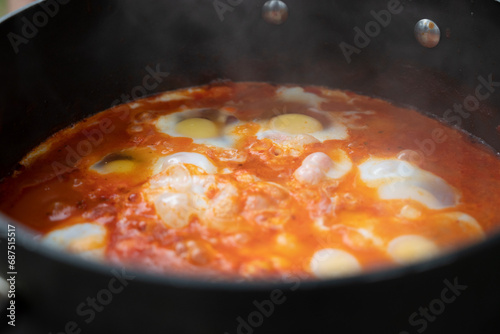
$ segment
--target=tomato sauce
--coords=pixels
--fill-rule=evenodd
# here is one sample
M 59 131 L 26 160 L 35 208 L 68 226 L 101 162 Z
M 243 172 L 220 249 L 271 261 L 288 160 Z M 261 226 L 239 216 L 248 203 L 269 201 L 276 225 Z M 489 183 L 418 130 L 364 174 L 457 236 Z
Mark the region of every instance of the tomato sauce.
M 291 272 L 313 277 L 322 277 L 314 270 L 313 255 L 321 249 L 335 249 L 350 254 L 363 271 L 401 264 L 391 251 L 391 241 L 400 236 L 419 236 L 431 242 L 441 254 L 480 240 L 499 229 L 500 221 L 500 161 L 497 155 L 484 145 L 470 140 L 470 135 L 413 110 L 405 109 L 375 98 L 318 87 L 302 87 L 299 94 L 303 99 L 279 98 L 278 86 L 264 83 L 231 83 L 226 82 L 179 91 L 180 96 L 160 95 L 122 105 L 97 114 L 55 134 L 21 161 L 22 168 L 0 184 L 0 210 L 44 236 L 59 229 L 88 222 L 106 228 L 105 247 L 100 260 L 134 266 L 157 272 L 201 275 L 205 277 L 242 277 L 248 279 L 276 278 Z M 152 186 L 152 168 L 159 159 L 179 152 L 200 153 L 218 169 L 216 181 L 233 186 L 238 194 L 227 207 L 231 223 L 220 226 L 210 221 L 210 209 L 192 214 L 185 226 L 174 228 L 159 215 Z M 439 209 L 431 208 L 424 203 L 408 198 L 382 200 L 379 188 L 369 186 L 360 175 L 360 165 L 373 158 L 407 161 L 420 170 L 428 172 L 451 186 L 458 196 L 457 204 Z M 226 148 L 196 143 L 193 138 L 164 134 L 155 124 L 159 117 L 193 109 L 222 110 L 228 115 L 225 124 L 236 124 L 232 147 Z M 304 114 L 318 119 L 326 130 L 337 126 L 337 121 L 346 127 L 347 138 L 319 141 L 288 147 L 286 143 L 259 137 L 262 126 L 257 120 L 267 120 L 282 114 Z M 322 153 L 333 158 L 337 151 L 345 152 L 352 166 L 342 177 L 325 179 L 316 184 L 306 184 L 297 181 L 296 173 L 308 155 Z M 111 154 L 122 154 L 133 166 L 130 172 L 97 173 L 94 166 Z M 216 184 L 208 187 L 202 198 L 211 206 L 222 191 Z M 460 213 L 474 218 L 482 233 L 463 219 Z M 329 114 L 336 115 L 335 121 L 330 121 Z M 242 159 L 234 159 L 234 154 L 242 155 Z M 318 105 L 312 95 L 322 100 Z

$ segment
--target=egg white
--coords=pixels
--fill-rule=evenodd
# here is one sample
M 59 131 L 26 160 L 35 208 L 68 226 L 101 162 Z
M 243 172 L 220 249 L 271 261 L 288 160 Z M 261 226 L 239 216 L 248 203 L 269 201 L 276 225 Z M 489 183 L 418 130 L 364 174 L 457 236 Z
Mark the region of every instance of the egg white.
M 341 249 L 326 248 L 315 252 L 310 261 L 310 271 L 318 278 L 327 279 L 353 275 L 362 271 L 362 268 L 355 256 Z
M 350 171 L 352 167 L 352 163 L 348 155 L 342 150 L 338 149 L 334 152 L 335 159 L 333 159 L 327 154 L 320 152 L 316 152 L 309 155 L 304 159 L 300 167 L 294 172 L 294 176 L 300 183 L 307 184 L 316 184 L 325 179 L 340 179 Z
M 327 99 L 320 97 L 313 93 L 305 92 L 303 88 L 299 87 L 281 87 L 276 90 L 278 99 L 284 102 L 288 102 L 301 103 L 311 107 L 319 108 L 322 102 L 326 102 Z
M 379 198 L 386 200 L 397 199 L 411 199 L 421 203 L 431 209 L 442 209 L 456 206 L 459 201 L 459 195 L 456 190 L 441 178 L 410 163 L 405 161 L 394 159 L 381 159 L 371 158 L 358 166 L 361 180 L 365 182 L 369 187 L 378 189 Z
M 179 152 L 174 154 L 159 158 L 156 162 L 153 167 L 153 176 L 165 170 L 169 167 L 173 165 L 186 164 L 190 164 L 196 166 L 201 169 L 205 172 L 209 174 L 213 174 L 217 173 L 217 167 L 204 155 L 199 153 L 187 152 Z
M 235 136 L 231 134 L 237 124 L 237 123 L 227 125 L 225 124 L 226 120 L 230 115 L 222 111 L 220 111 L 215 119 L 211 120 L 217 123 L 223 124 L 221 133 L 217 137 L 209 138 L 192 138 L 194 143 L 201 144 L 223 148 L 233 148 L 235 143 Z M 176 131 L 176 127 L 178 123 L 186 119 L 198 117 L 203 109 L 189 109 L 167 115 L 162 116 L 157 119 L 155 123 L 157 130 L 172 137 L 186 137 L 186 135 L 181 134 Z
M 91 258 L 95 260 L 101 260 L 104 258 L 105 244 L 105 239 L 107 234 L 107 230 L 103 226 L 96 223 L 81 223 L 70 226 L 57 229 L 45 235 L 42 239 L 42 243 L 51 247 L 68 250 L 76 253 L 86 258 Z
M 219 230 L 232 230 L 237 226 L 238 216 L 238 202 L 239 192 L 236 186 L 227 180 L 219 178 L 216 174 L 218 170 L 208 158 L 202 154 L 189 152 L 180 152 L 158 159 L 154 167 L 154 175 L 145 187 L 144 192 L 147 200 L 153 204 L 159 217 L 166 226 L 173 228 L 181 228 L 187 226 L 193 217 L 197 217 L 201 223 Z M 209 193 L 215 193 L 215 196 L 209 196 Z

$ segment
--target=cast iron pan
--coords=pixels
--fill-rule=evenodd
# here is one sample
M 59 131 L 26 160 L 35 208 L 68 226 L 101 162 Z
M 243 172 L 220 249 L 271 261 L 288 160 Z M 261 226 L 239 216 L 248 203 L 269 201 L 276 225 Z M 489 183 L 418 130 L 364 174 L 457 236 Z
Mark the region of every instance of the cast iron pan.
M 0 22 L 0 72 L 2 80 L 0 97 L 0 177 L 14 170 L 22 156 L 52 133 L 96 112 L 106 109 L 142 82 L 148 67 L 169 73 L 150 94 L 172 89 L 203 84 L 219 79 L 324 85 L 379 97 L 442 116 L 445 111 L 474 93 L 480 76 L 498 81 L 500 4 L 495 1 L 402 1 L 403 10 L 347 63 L 338 43 L 344 42 L 354 45 L 355 27 L 363 28 L 373 17 L 370 12 L 386 9 L 389 1 L 309 1 L 287 0 L 289 19 L 282 25 L 270 25 L 261 19 L 262 1 L 220 0 L 232 9 L 225 12 L 221 21 L 211 0 L 156 1 L 150 0 L 52 0 L 52 16 L 45 21 L 41 12 L 46 11 L 40 2 Z M 306 282 L 296 277 L 281 283 L 209 283 L 198 280 L 159 276 L 86 262 L 72 255 L 57 252 L 39 245 L 32 233 L 3 215 L 0 219 L 2 255 L 5 259 L 7 223 L 17 226 L 16 272 L 16 327 L 7 326 L 5 313 L 1 318 L 4 333 L 117 333 L 201 333 L 494 333 L 500 328 L 500 238 L 497 234 L 481 244 L 417 265 L 377 272 L 346 279 Z M 460 126 L 500 151 L 500 138 L 496 128 L 500 123 L 500 90 L 499 86 L 470 117 L 462 119 Z M 441 42 L 436 48 L 428 49 L 417 43 L 413 35 L 413 25 L 422 18 L 433 19 L 442 30 Z M 13 34 L 25 38 L 16 51 L 9 38 Z M 24 26 L 36 16 L 40 26 L 31 31 Z M 0 260 L 0 269 L 3 277 L 7 271 L 7 261 Z

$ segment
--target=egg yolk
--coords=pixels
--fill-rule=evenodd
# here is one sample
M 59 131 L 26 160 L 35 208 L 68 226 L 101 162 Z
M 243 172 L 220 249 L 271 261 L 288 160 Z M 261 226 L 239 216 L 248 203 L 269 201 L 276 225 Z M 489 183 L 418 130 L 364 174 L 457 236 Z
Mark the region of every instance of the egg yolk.
M 133 171 L 135 167 L 135 163 L 133 161 L 129 160 L 117 160 L 106 163 L 103 167 L 101 171 L 99 171 L 103 174 L 114 173 L 128 173 Z
M 291 134 L 304 134 L 317 132 L 323 130 L 322 124 L 316 119 L 312 117 L 306 115 L 300 114 L 283 114 L 275 117 L 271 119 L 271 128 L 278 131 L 285 132 Z
M 197 139 L 210 138 L 217 137 L 219 133 L 218 129 L 215 123 L 209 120 L 202 118 L 191 118 L 179 122 L 176 126 L 176 132 L 182 135 L 192 138 Z

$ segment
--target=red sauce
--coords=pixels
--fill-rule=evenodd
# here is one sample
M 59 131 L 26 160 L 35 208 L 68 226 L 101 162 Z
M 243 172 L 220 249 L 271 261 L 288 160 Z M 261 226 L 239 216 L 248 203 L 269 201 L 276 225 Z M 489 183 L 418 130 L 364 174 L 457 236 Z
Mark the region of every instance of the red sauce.
M 253 278 L 272 278 L 290 272 L 312 275 L 310 265 L 314 252 L 326 248 L 341 249 L 353 255 L 365 271 L 395 264 L 387 250 L 389 241 L 401 235 L 420 235 L 432 241 L 444 252 L 478 240 L 476 236 L 468 236 L 460 224 L 444 227 L 436 223 L 438 213 L 462 212 L 475 218 L 485 233 L 490 234 L 498 229 L 500 212 L 500 161 L 495 154 L 480 144 L 470 142 L 467 135 L 415 111 L 397 107 L 387 102 L 348 92 L 331 92 L 318 87 L 304 87 L 304 92 L 312 93 L 326 100 L 321 105 L 322 110 L 334 113 L 349 111 L 374 111 L 371 115 L 362 113 L 359 120 L 349 119 L 348 139 L 326 141 L 305 145 L 300 154 L 290 155 L 279 145 L 269 140 L 259 140 L 256 136 L 259 126 L 251 120 L 267 119 L 282 113 L 299 113 L 311 115 L 310 106 L 294 101 L 278 101 L 276 86 L 260 83 L 225 83 L 196 89 L 187 97 L 165 102 L 152 97 L 102 112 L 56 134 L 48 140 L 51 149 L 35 158 L 23 160 L 24 169 L 0 184 L 0 210 L 44 235 L 56 229 L 84 222 L 92 222 L 105 227 L 108 232 L 104 256 L 109 261 L 139 266 L 153 271 Z M 147 193 L 152 166 L 157 158 L 179 152 L 196 152 L 204 154 L 219 170 L 229 168 L 231 173 L 219 175 L 220 179 L 236 185 L 239 193 L 238 201 L 237 228 L 212 228 L 203 217 L 193 216 L 185 227 L 175 229 L 162 221 Z M 442 179 L 457 190 L 460 195 L 460 202 L 452 208 L 433 210 L 414 200 L 381 200 L 376 189 L 367 187 L 360 179 L 358 166 L 371 157 L 394 159 L 404 150 L 412 150 L 416 165 Z M 245 123 L 236 132 L 244 137 L 234 147 L 248 156 L 244 162 L 222 162 L 223 149 L 195 144 L 191 138 L 170 136 L 158 131 L 153 122 L 160 116 L 186 109 L 224 109 Z M 315 152 L 330 153 L 339 149 L 346 152 L 353 165 L 351 170 L 339 180 L 328 180 L 316 185 L 304 185 L 294 180 L 294 173 L 308 155 Z M 89 169 L 109 154 L 130 151 L 136 167 L 133 172 L 101 174 Z M 251 196 L 260 196 L 287 215 L 283 216 L 256 217 L 253 221 L 243 213 Z M 325 230 L 318 229 L 310 213 L 318 209 L 325 198 L 335 198 L 334 211 L 323 214 Z M 401 217 L 401 210 L 406 204 L 421 214 L 417 219 Z M 378 245 L 372 240 L 353 230 L 360 228 L 371 231 L 383 244 Z M 209 201 L 217 197 L 217 189 L 206 194 Z M 270 183 L 275 183 L 287 189 L 284 195 Z M 249 174 L 259 178 L 264 184 L 248 179 Z

